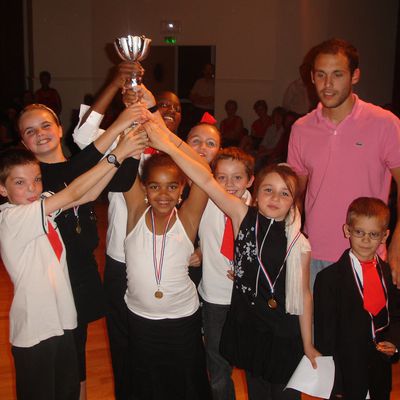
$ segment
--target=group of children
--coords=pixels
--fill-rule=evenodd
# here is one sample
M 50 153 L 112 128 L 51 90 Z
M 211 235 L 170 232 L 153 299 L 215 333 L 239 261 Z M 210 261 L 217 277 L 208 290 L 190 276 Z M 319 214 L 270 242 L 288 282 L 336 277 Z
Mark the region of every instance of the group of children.
M 254 180 L 254 159 L 240 149 L 230 147 L 218 152 L 220 140 L 216 127 L 205 124 L 195 127 L 186 144 L 166 127 L 152 103 L 152 96 L 147 93 L 147 106 L 139 102 L 128 107 L 108 129 L 74 159 L 67 161 L 60 150 L 61 128 L 55 115 L 44 106 L 36 105 L 24 110 L 19 122 L 22 141 L 29 150 L 9 150 L 0 157 L 0 194 L 8 199 L 0 213 L 0 250 L 5 265 L 15 286 L 14 298 L 10 313 L 10 338 L 15 363 L 18 399 L 77 399 L 85 378 L 84 355 L 87 323 L 101 315 L 101 295 L 96 292 L 98 280 L 97 269 L 90 261 L 96 244 L 96 230 L 91 228 L 91 207 L 85 213 L 83 204 L 94 200 L 107 185 L 111 192 L 122 192 L 126 202 L 126 224 L 125 255 L 127 286 L 124 298 L 127 310 L 131 386 L 133 399 L 235 399 L 231 365 L 245 369 L 249 399 L 300 399 L 300 393 L 284 388 L 304 353 L 316 369 L 319 355 L 333 355 L 336 368 L 333 395 L 349 399 L 365 399 L 368 391 L 372 399 L 389 399 L 392 361 L 397 352 L 399 337 L 390 336 L 390 312 L 399 303 L 399 292 L 391 283 L 389 266 L 376 255 L 376 250 L 388 237 L 388 208 L 381 200 L 367 198 L 357 199 L 350 205 L 344 231 L 352 246 L 337 263 L 320 273 L 315 284 L 314 304 L 315 346 L 312 332 L 313 302 L 309 284 L 310 245 L 301 232 L 299 179 L 288 165 L 272 165 L 262 169 Z M 203 261 L 203 276 L 197 291 L 187 272 L 198 233 Z M 160 151 L 141 163 L 139 177 L 137 157 L 150 145 Z M 103 155 L 119 136 L 118 145 L 103 159 Z M 126 134 L 121 133 L 135 121 L 141 124 Z M 364 264 L 372 265 L 372 272 L 364 273 Z M 203 304 L 201 317 L 198 291 Z M 182 202 L 185 186 L 189 192 Z M 253 186 L 253 199 L 248 191 Z M 200 331 L 203 323 L 204 341 Z

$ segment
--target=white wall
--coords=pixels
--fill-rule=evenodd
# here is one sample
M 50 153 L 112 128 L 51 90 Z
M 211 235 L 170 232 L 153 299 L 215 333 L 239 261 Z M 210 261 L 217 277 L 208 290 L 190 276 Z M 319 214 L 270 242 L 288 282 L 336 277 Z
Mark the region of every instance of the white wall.
M 233 98 L 239 102 L 239 112 L 248 127 L 255 116 L 251 108 L 255 100 L 265 98 L 271 109 L 281 103 L 283 93 L 287 85 L 297 77 L 297 70 L 305 53 L 314 45 L 332 36 L 338 36 L 349 40 L 360 50 L 361 58 L 362 79 L 357 90 L 364 99 L 380 104 L 390 101 L 392 90 L 397 7 L 397 0 L 385 0 L 379 3 L 373 0 L 201 0 L 184 1 L 180 0 L 159 1 L 151 0 L 94 0 L 34 0 L 33 5 L 34 54 L 34 68 L 36 77 L 41 69 L 49 69 L 53 74 L 53 86 L 57 88 L 63 97 L 65 120 L 69 109 L 78 105 L 85 92 L 97 90 L 101 85 L 112 63 L 105 49 L 110 46 L 115 37 L 128 34 L 144 34 L 153 39 L 154 44 L 162 45 L 164 35 L 160 31 L 160 20 L 181 20 L 182 32 L 176 35 L 180 45 L 216 45 L 216 111 L 218 120 L 223 117 L 223 106 L 226 99 Z
M 75 1 L 59 0 L 55 1 L 49 0 L 34 0 L 32 5 L 33 45 L 33 57 L 34 89 L 36 90 L 40 87 L 39 76 L 40 71 L 47 70 L 52 74 L 51 86 L 59 91 L 63 103 L 62 120 L 64 128 L 68 127 L 72 108 L 77 108 L 82 100 L 84 94 L 95 90 L 93 83 L 93 49 L 92 6 L 90 0 Z

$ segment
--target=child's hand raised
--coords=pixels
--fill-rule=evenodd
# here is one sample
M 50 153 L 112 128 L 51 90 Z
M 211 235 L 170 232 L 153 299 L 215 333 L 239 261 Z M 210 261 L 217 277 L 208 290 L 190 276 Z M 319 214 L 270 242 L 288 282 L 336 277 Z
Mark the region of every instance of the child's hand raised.
M 122 111 L 118 117 L 112 125 L 112 127 L 119 130 L 119 132 L 123 132 L 127 128 L 131 127 L 133 124 L 137 123 L 141 124 L 147 121 L 152 118 L 152 114 L 148 111 L 144 105 L 140 103 L 136 103 Z
M 381 352 L 390 357 L 392 357 L 396 352 L 396 346 L 390 342 L 385 341 L 381 341 L 383 342 L 379 342 L 376 346 L 376 349 L 380 352 Z
M 141 125 L 138 125 L 127 133 L 122 135 L 121 133 L 119 142 L 115 152 L 118 152 L 119 157 L 121 160 L 130 157 L 139 158 L 140 155 L 148 145 L 149 141 L 148 140 L 147 134 L 143 129 Z
M 154 121 L 150 120 L 142 124 L 147 133 L 150 141 L 150 146 L 164 152 L 168 153 L 167 149 L 171 146 L 174 146 L 173 142 L 169 139 L 169 135 L 170 131 L 164 126 L 162 127 Z
M 134 89 L 130 88 L 125 88 L 122 93 L 122 100 L 125 106 L 128 107 L 133 105 L 139 102 L 146 106 L 148 108 L 153 107 L 156 103 L 156 101 L 153 94 L 148 90 L 144 84 L 141 84 Z
M 152 106 L 156 105 L 156 101 L 152 92 L 148 90 L 146 86 L 142 83 L 139 87 L 137 91 L 138 95 L 139 95 L 141 100 L 140 100 L 147 108 L 154 107 Z
M 119 64 L 115 69 L 114 75 L 113 75 L 111 83 L 113 85 L 119 89 L 123 89 L 126 85 L 127 81 L 131 79 L 133 74 L 143 74 L 144 71 L 142 66 L 136 62 L 130 62 L 124 61 Z
M 122 101 L 125 106 L 125 107 L 129 107 L 140 102 L 142 97 L 142 92 L 141 94 L 140 90 L 135 91 L 132 89 L 124 89 L 122 93 Z

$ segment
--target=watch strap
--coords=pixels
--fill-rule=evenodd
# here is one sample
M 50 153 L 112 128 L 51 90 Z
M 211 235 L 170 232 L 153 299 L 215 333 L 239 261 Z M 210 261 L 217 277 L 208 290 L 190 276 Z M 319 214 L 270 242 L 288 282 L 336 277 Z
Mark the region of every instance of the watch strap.
M 158 109 L 158 108 L 157 104 L 153 106 L 149 108 L 148 107 L 148 111 L 152 112 L 150 113 L 155 113 Z
M 118 162 L 116 155 L 115 157 L 115 154 L 110 153 L 107 157 L 107 161 L 112 164 L 117 168 L 118 168 L 122 165 Z

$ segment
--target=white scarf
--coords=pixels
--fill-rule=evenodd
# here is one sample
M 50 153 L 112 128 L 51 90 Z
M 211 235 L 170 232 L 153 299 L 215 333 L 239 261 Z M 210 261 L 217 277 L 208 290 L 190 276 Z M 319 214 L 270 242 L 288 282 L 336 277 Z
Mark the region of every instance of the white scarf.
M 302 254 L 311 251 L 311 247 L 309 242 L 302 233 L 300 235 L 288 256 L 286 263 L 286 300 L 285 307 L 287 313 L 295 315 L 303 315 L 303 310 L 302 267 Z M 286 219 L 286 224 L 285 229 L 288 246 L 290 245 L 293 239 L 301 229 L 301 222 L 300 213 L 297 207 L 291 209 Z

